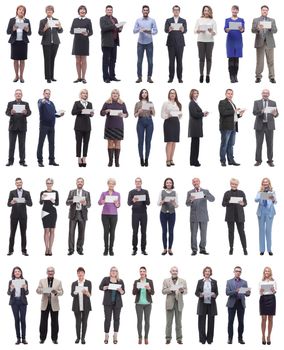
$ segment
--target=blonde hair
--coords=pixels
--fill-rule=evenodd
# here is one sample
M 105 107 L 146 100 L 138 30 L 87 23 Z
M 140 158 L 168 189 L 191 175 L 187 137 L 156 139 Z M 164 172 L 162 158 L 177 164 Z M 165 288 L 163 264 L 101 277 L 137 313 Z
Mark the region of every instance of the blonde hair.
M 119 275 L 119 273 L 117 267 L 113 266 L 110 268 L 109 278 L 110 276 L 111 278 L 111 272 L 114 268 L 115 269 L 117 274 L 116 277 L 116 278 L 118 282 L 120 280 Z
M 86 92 L 88 96 L 88 90 L 86 89 L 82 89 L 79 94 L 80 99 L 81 98 L 81 94 L 84 92 Z
M 239 180 L 235 178 L 231 178 L 230 180 L 230 184 L 232 182 L 237 182 L 237 184 L 239 184 Z
M 263 178 L 261 182 L 260 192 L 263 192 L 265 188 L 264 189 L 263 182 L 265 180 L 267 180 L 269 184 L 269 191 L 273 191 L 272 185 L 270 179 L 266 177 L 267 178 Z
M 272 281 L 274 281 L 272 274 L 272 269 L 269 267 L 265 267 L 263 271 L 263 274 L 262 281 L 265 281 L 266 279 L 265 274 L 265 270 L 269 270 L 270 274 L 269 280 Z
M 117 102 L 120 104 L 121 104 L 125 103 L 120 99 L 120 93 L 118 89 L 114 89 L 111 91 L 111 95 L 110 98 L 105 102 L 108 103 L 112 103 L 112 95 L 113 93 L 117 93 L 118 94 L 118 98 Z
M 113 178 L 109 178 L 107 182 L 108 185 L 110 182 L 113 182 L 114 185 L 116 185 L 116 180 Z

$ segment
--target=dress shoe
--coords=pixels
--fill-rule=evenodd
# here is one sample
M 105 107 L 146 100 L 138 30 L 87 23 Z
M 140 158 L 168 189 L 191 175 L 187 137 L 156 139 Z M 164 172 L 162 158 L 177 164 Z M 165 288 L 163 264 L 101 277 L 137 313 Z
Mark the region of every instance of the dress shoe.
M 273 252 L 271 252 L 267 253 L 271 256 L 273 256 Z
M 170 162 L 171 166 L 175 166 L 175 162 L 174 164 L 173 160 L 170 160 Z
M 59 164 L 54 161 L 50 162 L 49 161 L 49 165 L 54 166 L 59 166 Z
M 151 77 L 148 77 L 147 80 L 148 83 L 154 83 Z
M 81 342 L 81 344 L 86 344 L 86 343 L 85 339 L 82 339 Z
M 245 343 L 243 339 L 241 338 L 239 338 L 238 341 L 240 344 L 244 345 Z
M 226 162 L 222 161 L 224 162 L 221 162 L 221 166 L 224 167 L 226 166 Z
M 197 252 L 196 251 L 192 251 L 191 255 L 193 256 L 197 255 Z
M 255 83 L 260 83 L 261 82 L 261 78 L 256 78 Z
M 173 254 L 172 250 L 170 249 L 169 248 L 168 253 L 171 257 Z
M 169 340 L 168 338 L 166 341 L 166 344 L 170 344 L 171 342 L 170 338 Z
M 80 340 L 78 337 L 75 341 L 75 344 L 78 344 Z
M 276 80 L 273 78 L 271 78 L 270 81 L 272 83 L 276 83 Z
M 166 255 L 167 254 L 167 250 L 165 248 L 161 254 L 162 255 Z
M 43 342 L 45 341 L 41 339 L 39 342 L 41 344 L 45 343 Z
M 22 252 L 22 255 L 27 256 L 28 256 L 30 255 L 26 252 Z
M 141 83 L 142 82 L 142 78 L 141 77 L 137 77 L 139 78 L 136 80 L 136 83 Z
M 169 79 L 168 82 L 168 83 L 172 83 L 173 81 L 173 79 Z
M 83 251 L 78 251 L 77 253 L 80 255 L 84 255 Z
M 206 81 L 205 79 L 206 83 L 208 83 L 210 82 L 210 76 L 208 75 L 206 75 Z
M 142 255 L 148 255 L 148 253 L 144 250 L 140 253 L 142 253 Z
M 235 75 L 234 77 L 235 79 L 236 84 L 238 82 L 237 75 Z
M 108 339 L 105 339 L 104 342 L 104 344 L 108 344 Z
M 227 163 L 230 165 L 236 166 L 240 166 L 240 163 L 238 163 L 234 161 Z
M 69 251 L 67 255 L 70 256 L 74 254 L 74 251 Z
M 24 79 L 20 79 L 20 83 L 24 83 Z
M 47 79 L 47 83 L 51 83 L 51 79 Z
M 203 83 L 204 79 L 204 77 L 205 76 L 201 75 L 200 76 L 199 82 L 202 83 Z
M 145 338 L 144 341 L 145 345 L 148 345 L 149 343 L 147 338 Z
M 57 80 L 53 78 L 52 77 L 51 81 L 56 82 Z
M 248 255 L 247 249 L 245 249 L 243 250 L 244 254 L 244 255 Z
M 78 165 L 79 167 L 83 167 L 83 163 L 78 163 Z
M 42 162 L 38 162 L 38 166 L 40 167 L 44 167 L 44 164 Z
M 82 79 L 82 83 L 85 84 L 87 83 L 86 79 Z
M 229 253 L 229 255 L 233 255 L 233 248 L 230 248 Z
M 181 345 L 183 344 L 182 340 L 180 339 L 176 341 L 178 342 L 177 343 Z
M 18 163 L 22 166 L 27 167 L 27 164 L 24 162 L 23 162 Z
M 201 249 L 200 254 L 209 255 L 209 254 L 206 250 L 202 250 Z
M 149 159 L 145 158 L 145 162 L 144 163 L 145 167 L 148 167 L 149 163 L 148 165 L 148 160 Z
M 227 344 L 232 344 L 232 339 L 230 337 L 227 342 Z
M 110 81 L 111 80 L 107 79 L 103 81 L 106 83 L 110 83 Z
M 108 250 L 104 250 L 104 251 L 103 255 L 106 256 L 108 255 Z
M 230 75 L 230 81 L 231 83 L 235 83 L 236 81 L 235 80 L 235 76 L 234 75 Z
M 27 345 L 29 343 L 25 340 L 27 339 L 22 339 L 22 344 Z
M 169 167 L 171 166 L 171 161 L 166 161 L 166 166 Z
M 78 78 L 77 79 L 73 81 L 73 83 L 77 83 L 82 81 L 82 79 Z
M 110 250 L 109 253 L 110 256 L 114 256 L 114 254 L 113 250 Z
M 266 345 L 266 340 L 264 339 L 262 339 L 262 345 Z
M 271 343 L 270 339 L 268 340 L 267 338 L 267 345 L 271 345 Z
M 259 161 L 255 161 L 257 162 L 253 165 L 256 166 L 260 166 L 261 164 L 261 162 Z
M 14 82 L 18 82 L 19 78 L 16 78 L 12 81 Z
M 133 250 L 132 255 L 133 256 L 135 256 L 137 254 L 137 250 Z
M 116 78 L 116 77 L 113 78 L 109 80 L 113 81 L 118 82 L 122 80 Z
M 9 251 L 7 254 L 7 256 L 10 256 L 14 253 L 10 251 Z
M 19 337 L 15 343 L 15 345 L 17 345 L 21 344 L 21 339 Z
M 5 165 L 8 167 L 8 166 L 12 166 L 14 164 L 10 162 L 9 162 Z
M 56 340 L 52 340 L 54 344 L 58 344 L 58 341 Z
M 263 256 L 264 254 L 264 252 L 260 252 L 260 255 Z
M 139 338 L 138 340 L 138 344 L 141 345 L 142 343 L 142 338 Z
M 270 167 L 274 167 L 274 165 L 273 161 L 267 161 L 267 163 Z
M 182 79 L 178 79 L 179 84 L 180 83 L 183 83 L 183 80 Z

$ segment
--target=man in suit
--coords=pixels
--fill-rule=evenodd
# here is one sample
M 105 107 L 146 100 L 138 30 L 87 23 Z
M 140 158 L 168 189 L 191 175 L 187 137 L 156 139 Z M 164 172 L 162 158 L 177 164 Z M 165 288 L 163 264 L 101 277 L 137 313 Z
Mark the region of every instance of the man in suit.
M 55 270 L 53 267 L 47 267 L 47 278 L 41 279 L 38 286 L 36 290 L 37 293 L 42 295 L 41 304 L 41 308 L 40 333 L 40 344 L 44 343 L 46 339 L 48 327 L 48 318 L 50 312 L 51 318 L 51 338 L 54 344 L 58 344 L 58 331 L 59 333 L 58 316 L 60 307 L 59 306 L 59 301 L 58 297 L 63 295 L 63 290 L 61 281 L 54 278 Z
M 117 46 L 119 46 L 119 32 L 121 32 L 124 25 L 118 26 L 118 20 L 113 16 L 113 8 L 111 5 L 107 5 L 105 11 L 106 15 L 100 18 L 101 38 L 101 45 L 103 54 L 102 63 L 103 75 L 103 79 L 105 83 L 110 83 L 110 81 L 121 81 L 116 78 L 115 69 L 116 60 L 117 56 Z
M 235 161 L 234 158 L 233 148 L 235 143 L 236 132 L 238 132 L 238 118 L 242 117 L 245 111 L 235 107 L 237 106 L 232 102 L 233 94 L 233 89 L 227 89 L 225 93 L 225 100 L 220 100 L 218 106 L 220 118 L 219 119 L 219 129 L 221 134 L 220 157 L 221 166 L 226 166 L 226 157 L 227 155 L 228 165 L 239 166 L 240 164 Z
M 269 99 L 270 93 L 268 89 L 264 89 L 262 92 L 262 99 L 254 102 L 253 113 L 256 117 L 254 126 L 256 138 L 256 152 L 255 159 L 256 161 L 255 166 L 259 166 L 262 162 L 262 148 L 264 137 L 264 135 L 266 140 L 268 165 L 272 167 L 274 166 L 273 159 L 273 136 L 275 128 L 275 123 L 274 119 L 278 116 L 278 112 L 276 102 Z M 267 107 L 271 109 L 267 112 Z
M 261 16 L 257 18 L 253 19 L 252 28 L 252 33 L 256 33 L 255 40 L 255 45 L 257 57 L 256 60 L 256 69 L 255 73 L 256 77 L 255 83 L 261 83 L 262 74 L 264 67 L 264 56 L 266 56 L 267 63 L 269 74 L 269 78 L 271 83 L 276 83 L 275 79 L 274 64 L 274 53 L 275 43 L 273 34 L 277 32 L 276 23 L 274 19 L 268 17 L 269 8 L 266 4 L 261 7 Z M 268 23 L 264 22 L 270 22 Z
M 208 255 L 209 254 L 206 250 L 206 246 L 207 226 L 209 219 L 207 207 L 207 201 L 214 202 L 215 198 L 209 191 L 200 187 L 200 178 L 193 178 L 192 183 L 194 189 L 190 190 L 187 194 L 186 205 L 191 207 L 190 214 L 190 222 L 191 238 L 191 242 L 192 256 L 196 255 L 198 250 L 197 243 L 197 233 L 199 227 L 201 240 L 199 246 L 200 254 Z M 202 197 L 199 195 L 202 194 Z
M 240 278 L 243 269 L 239 266 L 234 267 L 234 278 L 227 281 L 226 288 L 226 295 L 228 295 L 228 300 L 226 305 L 228 309 L 228 314 L 229 318 L 228 325 L 228 344 L 232 344 L 233 338 L 233 325 L 236 312 L 237 312 L 238 324 L 238 342 L 241 344 L 245 344 L 243 339 L 244 323 L 244 316 L 246 304 L 245 303 L 245 297 L 250 295 L 250 291 L 248 287 L 247 281 Z M 248 288 L 243 294 L 242 288 Z
M 185 280 L 178 277 L 178 268 L 175 266 L 170 269 L 171 277 L 164 280 L 162 292 L 166 297 L 166 344 L 170 344 L 172 337 L 172 328 L 173 318 L 175 315 L 176 334 L 177 344 L 183 344 L 182 339 L 182 312 L 184 304 L 183 299 L 183 295 L 187 293 L 187 285 Z
M 70 206 L 69 213 L 69 235 L 68 242 L 69 250 L 68 255 L 72 255 L 74 253 L 75 233 L 76 227 L 78 223 L 78 236 L 76 246 L 77 251 L 79 255 L 83 255 L 83 248 L 85 236 L 85 230 L 86 222 L 88 219 L 88 209 L 91 205 L 90 192 L 83 190 L 84 183 L 84 179 L 79 177 L 76 181 L 76 189 L 70 191 L 66 202 L 66 205 Z
M 14 161 L 15 144 L 18 137 L 19 155 L 20 159 L 19 164 L 25 167 L 27 165 L 25 162 L 25 143 L 27 127 L 27 122 L 26 118 L 31 115 L 31 111 L 28 102 L 22 101 L 22 90 L 16 89 L 14 94 L 15 100 L 8 103 L 6 111 L 6 115 L 10 117 L 9 126 L 9 149 L 8 162 L 5 166 L 9 166 L 13 165 Z M 15 106 L 18 106 L 15 108 L 21 108 L 21 110 L 14 110 Z
M 32 206 L 32 202 L 31 198 L 30 193 L 22 188 L 23 183 L 21 178 L 16 178 L 15 183 L 17 189 L 10 191 L 9 197 L 7 203 L 8 207 L 12 207 L 10 218 L 10 231 L 9 246 L 9 250 L 7 255 L 12 255 L 14 251 L 14 246 L 15 236 L 17 228 L 18 223 L 20 224 L 21 240 L 21 251 L 24 256 L 28 256 L 26 246 L 27 242 L 26 235 L 27 221 L 27 217 L 26 206 Z
M 63 32 L 63 29 L 59 20 L 53 17 L 54 7 L 50 5 L 48 5 L 45 10 L 46 10 L 47 17 L 40 21 L 38 33 L 42 38 L 41 44 L 43 49 L 44 58 L 44 62 L 45 78 L 47 81 L 47 83 L 51 83 L 51 81 L 57 81 L 54 77 L 54 65 L 55 59 L 60 42 L 58 34 Z
M 177 65 L 177 75 L 179 83 L 182 83 L 182 71 L 183 69 L 182 64 L 183 52 L 185 44 L 184 35 L 187 31 L 187 21 L 179 16 L 180 12 L 180 7 L 176 5 L 172 9 L 173 13 L 173 17 L 167 19 L 165 23 L 165 31 L 168 35 L 166 44 L 168 48 L 169 62 L 169 78 L 168 82 L 170 83 L 173 81 L 175 73 L 175 60 Z M 178 29 L 173 26 L 178 23 L 180 24 Z

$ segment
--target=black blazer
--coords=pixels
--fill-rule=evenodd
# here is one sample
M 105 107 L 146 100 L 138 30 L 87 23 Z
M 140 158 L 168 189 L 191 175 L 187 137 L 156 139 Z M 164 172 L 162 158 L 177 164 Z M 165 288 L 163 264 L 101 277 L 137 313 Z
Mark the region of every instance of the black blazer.
M 232 105 L 227 98 L 223 100 L 219 101 L 219 103 L 218 107 L 220 116 L 219 123 L 219 130 L 233 130 L 235 129 L 238 133 L 238 122 L 234 123 L 234 109 Z M 238 113 L 238 118 L 240 118 L 240 116 Z M 233 102 L 234 107 L 236 108 L 236 107 Z
M 188 133 L 188 137 L 203 137 L 203 120 L 204 114 L 198 104 L 193 100 L 191 100 L 189 104 L 189 122 Z
M 182 23 L 184 28 L 184 32 L 178 31 L 172 30 L 174 31 L 169 32 L 169 29 L 171 25 L 171 23 L 174 23 L 174 17 L 171 17 L 166 20 L 164 29 L 167 34 L 168 32 L 168 35 L 166 45 L 169 46 L 178 46 L 182 47 L 185 46 L 184 34 L 187 32 L 187 23 L 185 19 L 179 17 L 178 22 L 178 23 Z
M 206 315 L 207 307 L 207 305 L 209 305 L 208 314 L 209 316 L 213 316 L 217 315 L 217 313 L 216 298 L 211 297 L 211 304 L 204 304 L 204 297 L 201 297 L 200 294 L 203 293 L 204 281 L 203 279 L 199 280 L 198 281 L 196 289 L 195 294 L 198 298 L 199 298 L 197 308 L 197 314 L 200 315 Z M 217 298 L 218 294 L 218 290 L 217 281 L 213 279 L 211 279 L 211 292 L 215 293 Z
M 73 115 L 77 115 L 75 122 L 74 129 L 74 130 L 81 131 L 91 131 L 91 124 L 90 117 L 92 117 L 92 115 L 81 114 L 81 113 L 84 108 L 84 107 L 81 102 L 82 101 L 75 101 L 71 114 Z M 87 109 L 93 109 L 92 104 L 91 102 L 87 102 Z
M 25 198 L 26 202 L 24 203 L 17 203 L 12 205 L 10 202 L 11 202 L 13 198 L 17 198 L 18 196 L 17 190 L 11 190 L 9 196 L 8 201 L 7 203 L 8 207 L 12 207 L 11 214 L 11 218 L 20 219 L 27 219 L 26 206 L 32 206 L 32 202 L 30 194 L 28 191 L 23 190 L 22 198 Z
M 58 45 L 60 44 L 60 40 L 58 34 L 63 32 L 63 28 L 59 29 L 60 28 L 49 28 L 44 32 L 43 30 L 48 20 L 47 17 L 40 21 L 38 33 L 42 38 L 41 44 L 44 45 L 50 45 L 52 44 L 51 39 L 51 32 L 53 36 L 53 44 Z M 56 18 L 52 17 L 53 20 L 57 20 Z
M 148 302 L 151 303 L 152 303 L 152 295 L 154 295 L 154 288 L 153 281 L 150 279 L 146 278 L 146 281 L 149 285 L 151 289 L 150 290 L 150 291 L 146 289 L 146 297 Z M 141 289 L 138 289 L 137 286 L 137 282 L 140 282 L 140 279 L 134 281 L 132 293 L 136 296 L 135 299 L 135 303 L 137 303 L 139 302 Z
M 10 285 L 13 284 L 13 280 L 10 280 L 8 285 L 8 289 L 7 294 L 10 296 L 9 305 L 13 305 L 14 304 L 16 300 L 15 295 L 15 290 L 14 288 L 11 292 L 10 287 Z M 26 296 L 27 295 L 29 294 L 28 285 L 28 283 L 26 279 L 25 281 L 26 286 L 27 284 L 27 289 L 21 288 L 21 296 L 20 296 L 22 304 L 26 305 L 28 304 Z
M 76 286 L 78 286 L 78 281 L 76 281 L 72 283 L 71 288 L 71 296 L 73 297 L 72 310 L 72 311 L 77 312 L 81 311 L 80 310 L 79 303 L 79 296 L 78 294 L 74 294 Z M 91 306 L 90 297 L 87 297 L 89 296 L 83 294 L 83 305 L 84 311 L 90 311 L 92 310 Z M 91 295 L 92 289 L 92 285 L 91 281 L 85 279 L 84 286 L 88 287 L 88 290 Z
M 13 26 L 15 25 L 16 21 L 16 17 L 14 17 L 9 20 L 9 21 L 7 29 L 7 34 L 10 34 L 9 43 L 14 44 L 16 40 L 17 36 L 17 31 L 13 31 Z M 29 20 L 25 18 L 24 21 L 24 23 L 26 23 L 30 26 L 28 27 L 29 29 L 27 33 L 24 29 L 23 32 L 23 40 L 25 43 L 29 43 L 29 41 L 28 36 L 32 34 L 31 29 L 30 21 Z
M 73 197 L 77 195 L 77 189 L 70 191 L 68 197 L 66 201 L 66 205 L 70 205 L 69 214 L 69 219 L 74 220 L 76 216 L 76 203 L 73 203 Z M 82 213 L 83 220 L 88 220 L 88 209 L 91 205 L 90 193 L 88 191 L 82 190 L 82 196 L 85 197 L 86 201 L 86 205 L 82 205 L 81 213 Z
M 23 131 L 27 131 L 27 122 L 26 117 L 30 116 L 31 115 L 31 111 L 29 105 L 29 103 L 27 102 L 22 101 L 18 102 L 16 100 L 14 101 L 8 102 L 7 108 L 6 111 L 6 115 L 10 117 L 9 127 L 9 131 L 17 131 L 15 130 Z M 13 109 L 13 105 L 18 103 L 25 106 L 27 113 L 26 115 L 19 113 L 13 114 L 12 116 L 11 111 Z
M 101 46 L 104 47 L 110 47 L 119 46 L 119 32 L 123 29 L 119 29 L 114 25 L 118 23 L 117 19 L 114 17 L 112 17 L 115 23 L 111 21 L 109 16 L 106 15 L 100 18 L 101 38 Z M 115 40 L 114 41 L 113 34 L 114 31 L 118 32 L 117 33 L 117 39 Z
M 112 301 L 111 297 L 112 291 L 110 290 L 105 290 L 104 292 L 103 305 L 107 306 L 111 306 L 112 305 Z M 116 301 L 115 305 L 117 308 L 121 308 L 123 306 L 122 299 L 120 292 L 116 292 Z M 100 284 L 99 289 L 102 290 L 104 286 L 108 286 L 111 282 L 110 281 L 110 277 L 104 277 Z M 122 285 L 121 287 L 125 294 L 125 288 L 123 280 L 120 279 L 117 283 Z
M 244 192 L 240 190 L 235 190 L 237 191 L 228 190 L 230 191 L 225 192 L 222 203 L 222 207 L 226 207 L 226 210 L 225 221 L 230 222 L 245 222 L 245 218 L 244 211 L 243 207 L 246 206 L 247 202 L 246 197 Z M 244 206 L 242 206 L 239 204 L 235 204 L 229 203 L 231 197 L 243 197 Z

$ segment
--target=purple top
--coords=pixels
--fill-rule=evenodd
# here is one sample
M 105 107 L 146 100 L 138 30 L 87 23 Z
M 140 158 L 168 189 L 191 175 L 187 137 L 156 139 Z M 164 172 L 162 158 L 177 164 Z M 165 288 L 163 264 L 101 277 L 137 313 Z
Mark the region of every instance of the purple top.
M 113 110 L 122 110 L 122 113 L 126 114 L 126 117 L 128 117 L 128 113 L 126 107 L 127 106 L 123 103 L 121 104 L 117 102 L 114 101 L 110 103 L 105 102 L 100 113 L 102 117 L 103 116 L 106 116 L 105 128 L 109 128 L 113 129 L 115 128 L 122 129 L 122 131 L 124 126 L 123 123 L 123 118 L 119 116 L 110 116 L 110 114 L 106 114 L 105 111 L 106 110 L 108 109 Z
M 102 202 L 106 200 L 106 196 L 117 196 L 118 206 L 119 208 L 120 206 L 120 193 L 113 191 L 111 195 L 109 191 L 105 191 L 104 193 L 103 191 L 98 202 L 99 205 L 104 205 L 103 207 L 102 214 L 105 215 L 117 215 L 117 208 L 115 204 L 113 203 L 104 203 Z

